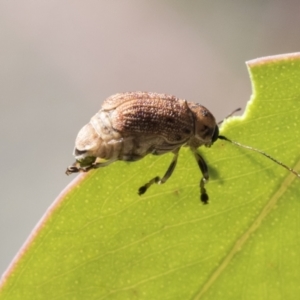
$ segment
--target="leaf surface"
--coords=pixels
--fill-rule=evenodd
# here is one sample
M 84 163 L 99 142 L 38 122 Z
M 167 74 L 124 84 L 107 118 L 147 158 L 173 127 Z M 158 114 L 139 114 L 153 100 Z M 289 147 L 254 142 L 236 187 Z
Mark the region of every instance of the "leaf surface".
M 210 205 L 203 205 L 199 200 L 199 182 L 201 175 L 197 165 L 189 149 L 182 148 L 176 170 L 168 182 L 163 185 L 153 185 L 144 196 L 137 196 L 137 189 L 156 175 L 164 175 L 173 155 L 149 156 L 138 162 L 132 163 L 118 162 L 107 167 L 78 176 L 54 202 L 2 278 L 0 293 L 0 299 L 193 299 L 293 299 L 300 294 L 300 180 L 295 175 L 259 154 L 241 148 L 220 139 L 212 147 L 199 149 L 209 166 L 210 180 L 206 187 L 210 198 Z M 221 134 L 239 142 L 262 150 L 296 170 L 300 171 L 300 53 L 258 59 L 247 62 L 254 91 L 244 116 L 227 119 L 221 128 Z

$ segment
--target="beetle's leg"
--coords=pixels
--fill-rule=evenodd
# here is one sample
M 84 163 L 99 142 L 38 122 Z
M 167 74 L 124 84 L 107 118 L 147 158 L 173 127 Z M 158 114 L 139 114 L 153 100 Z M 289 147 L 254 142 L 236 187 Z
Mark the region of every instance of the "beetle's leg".
M 107 166 L 108 165 L 115 161 L 116 160 L 109 160 L 109 161 L 98 163 L 94 163 L 88 166 L 83 166 L 85 167 L 78 166 L 79 164 L 79 162 L 76 162 L 72 165 L 68 167 L 65 173 L 68 175 L 72 174 L 70 173 L 86 172 L 91 171 L 89 170 L 94 169 Z
M 202 156 L 195 150 L 192 149 L 193 152 L 203 176 L 200 181 L 200 198 L 203 203 L 204 204 L 208 204 L 209 197 L 206 191 L 205 187 L 204 187 L 209 178 L 208 168 L 206 163 Z
M 65 174 L 70 175 L 70 174 L 79 172 L 79 169 L 76 165 L 76 161 L 74 164 L 68 167 L 65 173 Z
M 102 167 L 108 166 L 109 165 L 115 161 L 117 160 L 115 159 L 111 159 L 113 160 L 109 160 L 104 162 L 95 163 L 90 166 L 86 167 L 82 167 L 82 168 L 84 172 L 88 171 L 92 169 L 96 169 Z
M 173 152 L 174 154 L 174 156 L 164 176 L 161 178 L 158 176 L 157 176 L 141 187 L 139 188 L 138 193 L 140 195 L 144 194 L 150 186 L 154 183 L 158 184 L 162 184 L 165 183 L 172 174 L 176 166 L 178 157 L 179 149 L 179 148 Z

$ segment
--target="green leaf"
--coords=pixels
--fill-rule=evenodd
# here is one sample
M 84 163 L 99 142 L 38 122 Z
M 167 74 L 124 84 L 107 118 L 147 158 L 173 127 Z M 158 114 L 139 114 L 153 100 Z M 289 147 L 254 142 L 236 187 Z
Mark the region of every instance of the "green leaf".
M 58 198 L 43 218 L 2 279 L 0 294 L 0 299 L 189 299 L 293 299 L 300 294 L 300 201 L 299 197 L 300 181 L 295 175 L 261 155 L 238 147 L 220 139 L 210 148 L 199 149 L 208 163 L 211 177 L 206 187 L 210 198 L 210 205 L 203 205 L 199 200 L 199 189 L 200 171 L 189 149 L 182 148 L 175 172 L 166 184 L 152 186 L 144 196 L 137 196 L 137 189 L 156 175 L 164 175 L 173 155 L 149 156 L 138 162 L 132 163 L 118 162 L 107 167 L 78 176 L 74 181 Z M 253 60 L 248 63 L 253 87 L 253 95 L 243 117 L 234 117 L 225 121 L 220 133 L 229 138 L 262 150 L 296 170 L 300 170 L 300 116 L 299 112 L 300 94 L 300 53 Z

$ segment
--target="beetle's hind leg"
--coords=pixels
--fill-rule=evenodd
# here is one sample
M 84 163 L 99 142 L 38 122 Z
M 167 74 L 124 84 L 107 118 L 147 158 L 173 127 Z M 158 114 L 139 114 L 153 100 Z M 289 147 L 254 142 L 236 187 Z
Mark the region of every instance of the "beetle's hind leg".
M 80 166 L 80 162 L 77 162 L 77 161 L 67 168 L 66 172 L 64 172 L 68 175 L 72 174 L 73 173 L 83 172 L 87 172 L 91 170 L 92 169 L 96 169 L 102 167 L 104 167 L 110 164 L 116 160 L 108 160 L 108 161 L 96 163 L 93 163 L 89 165 L 85 166 Z
M 178 158 L 179 149 L 177 149 L 173 152 L 174 154 L 174 156 L 166 172 L 162 178 L 161 178 L 158 176 L 157 176 L 152 179 L 147 183 L 141 187 L 139 188 L 138 193 L 140 195 L 144 194 L 150 186 L 154 183 L 158 184 L 162 184 L 165 183 L 172 174 L 176 166 Z
M 198 153 L 196 149 L 192 149 L 194 155 L 199 167 L 201 171 L 203 176 L 200 181 L 200 198 L 203 203 L 204 204 L 208 204 L 209 197 L 206 191 L 205 186 L 205 185 L 209 178 L 208 168 L 206 163 L 202 156 Z

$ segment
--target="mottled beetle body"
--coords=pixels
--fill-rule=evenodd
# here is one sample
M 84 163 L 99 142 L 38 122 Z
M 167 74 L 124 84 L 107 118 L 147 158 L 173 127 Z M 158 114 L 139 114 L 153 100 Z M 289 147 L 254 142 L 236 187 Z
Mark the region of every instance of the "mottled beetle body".
M 209 178 L 208 169 L 205 161 L 197 151 L 197 148 L 203 145 L 209 147 L 218 139 L 224 140 L 243 148 L 257 152 L 283 167 L 300 178 L 300 174 L 291 168 L 262 151 L 246 145 L 231 140 L 224 136 L 219 135 L 219 129 L 214 117 L 207 109 L 199 104 L 180 99 L 170 95 L 140 92 L 122 93 L 112 96 L 105 100 L 100 111 L 80 130 L 76 139 L 74 153 L 76 161 L 72 166 L 68 167 L 66 173 L 86 172 L 92 169 L 106 166 L 117 160 L 130 161 L 136 161 L 149 154 L 159 155 L 169 152 L 173 152 L 174 156 L 163 178 L 157 176 L 140 188 L 138 192 L 141 196 L 153 183 L 162 184 L 171 176 L 176 166 L 179 151 L 182 145 L 191 149 L 203 176 L 200 181 L 200 198 L 204 204 L 208 203 L 208 197 L 204 185 Z
M 157 176 L 140 188 L 138 192 L 141 196 L 153 183 L 162 184 L 171 176 L 176 166 L 179 151 L 182 145 L 191 149 L 203 176 L 200 181 L 200 198 L 204 204 L 208 203 L 208 197 L 204 185 L 209 178 L 208 169 L 205 161 L 197 151 L 197 148 L 203 145 L 209 147 L 218 139 L 224 140 L 243 148 L 257 152 L 283 167 L 300 178 L 300 174 L 291 168 L 258 149 L 233 141 L 224 136 L 219 135 L 219 129 L 214 117 L 207 109 L 199 104 L 180 99 L 170 95 L 144 92 L 136 92 L 132 93 L 122 93 L 112 96 L 105 100 L 100 111 L 80 130 L 76 139 L 74 153 L 76 161 L 72 166 L 68 167 L 66 173 L 86 172 L 92 169 L 106 166 L 117 160 L 132 161 L 138 160 L 149 154 L 159 155 L 169 152 L 173 152 L 174 156 L 163 178 Z
M 163 178 L 156 177 L 139 189 L 139 194 L 143 194 L 152 183 L 164 183 L 171 175 L 176 165 L 179 150 L 181 146 L 188 146 L 192 151 L 203 174 L 200 184 L 201 194 L 201 200 L 205 203 L 209 200 L 204 187 L 205 182 L 208 178 L 208 170 L 205 162 L 197 151 L 198 147 L 204 145 L 209 147 L 215 142 L 219 134 L 218 126 L 213 115 L 204 107 L 198 104 L 177 98 L 171 95 L 141 92 L 123 93 L 114 95 L 105 100 L 100 111 L 91 118 L 90 122 L 81 129 L 76 139 L 74 153 L 76 162 L 67 169 L 67 174 L 105 166 L 117 160 L 130 161 L 136 161 L 149 154 L 159 155 L 169 152 L 174 152 L 174 157 L 166 173 Z

